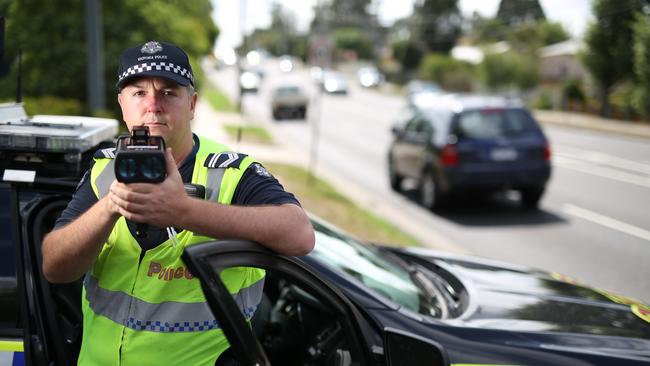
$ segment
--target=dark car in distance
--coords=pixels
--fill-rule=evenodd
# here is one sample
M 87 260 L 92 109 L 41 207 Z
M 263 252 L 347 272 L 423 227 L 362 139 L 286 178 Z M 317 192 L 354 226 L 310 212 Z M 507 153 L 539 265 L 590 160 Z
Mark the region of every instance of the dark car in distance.
M 421 203 L 429 209 L 437 209 L 448 205 L 456 193 L 485 193 L 510 189 L 519 191 L 522 204 L 528 208 L 536 208 L 551 175 L 551 157 L 549 143 L 538 123 L 521 101 L 505 97 L 462 94 L 445 94 L 428 98 L 426 103 L 410 107 L 401 120 L 392 129 L 393 139 L 388 152 L 388 171 L 391 188 L 400 191 L 402 182 L 406 178 L 414 179 L 420 195 Z

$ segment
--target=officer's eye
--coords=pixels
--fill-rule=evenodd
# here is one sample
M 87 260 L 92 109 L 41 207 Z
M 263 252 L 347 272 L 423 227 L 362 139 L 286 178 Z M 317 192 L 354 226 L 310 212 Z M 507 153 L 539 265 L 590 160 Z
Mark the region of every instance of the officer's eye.
M 169 89 L 167 90 L 163 90 L 162 94 L 165 96 L 174 96 L 175 94 L 175 92 L 173 90 Z
M 137 90 L 132 93 L 133 96 L 144 96 L 145 94 L 146 93 L 142 90 Z

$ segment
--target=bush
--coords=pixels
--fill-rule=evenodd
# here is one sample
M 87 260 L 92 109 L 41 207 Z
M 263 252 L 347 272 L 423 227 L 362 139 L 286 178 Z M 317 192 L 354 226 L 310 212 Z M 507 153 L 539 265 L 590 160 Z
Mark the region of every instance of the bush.
M 496 90 L 496 89 L 516 87 L 521 91 L 529 90 L 536 86 L 538 80 L 537 67 L 534 59 L 523 54 L 511 52 L 499 54 L 490 54 L 486 55 L 480 67 L 484 83 L 491 89 Z
M 408 72 L 417 69 L 423 56 L 422 52 L 418 48 L 415 43 L 409 40 L 405 40 L 401 41 L 398 41 L 392 44 L 393 52 L 393 57 L 401 64 L 403 72 Z
M 573 102 L 584 103 L 586 99 L 585 95 L 579 82 L 579 81 L 572 79 L 565 82 L 563 86 L 563 95 L 568 102 Z
M 342 29 L 337 29 L 332 32 L 335 43 L 338 50 L 347 50 L 354 51 L 359 59 L 369 60 L 374 58 L 373 44 L 368 35 L 360 29 L 350 28 L 340 28 Z
M 474 71 L 473 66 L 465 62 L 456 60 L 448 56 L 442 54 L 430 53 L 424 57 L 418 70 L 418 77 L 423 80 L 427 80 L 434 81 L 439 84 L 442 88 L 449 91 L 466 92 L 472 90 L 472 83 Z
M 542 91 L 533 103 L 533 108 L 537 109 L 548 110 L 552 109 L 553 105 L 551 96 L 550 92 L 546 91 Z

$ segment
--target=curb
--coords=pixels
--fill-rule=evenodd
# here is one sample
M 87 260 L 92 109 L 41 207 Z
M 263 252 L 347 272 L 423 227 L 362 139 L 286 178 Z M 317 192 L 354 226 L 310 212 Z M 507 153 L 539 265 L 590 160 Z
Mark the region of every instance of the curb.
M 650 139 L 650 125 L 637 122 L 601 118 L 595 116 L 577 113 L 554 111 L 533 110 L 533 114 L 536 119 L 543 124 L 569 127 L 579 129 L 596 131 L 600 132 L 613 133 L 624 136 Z

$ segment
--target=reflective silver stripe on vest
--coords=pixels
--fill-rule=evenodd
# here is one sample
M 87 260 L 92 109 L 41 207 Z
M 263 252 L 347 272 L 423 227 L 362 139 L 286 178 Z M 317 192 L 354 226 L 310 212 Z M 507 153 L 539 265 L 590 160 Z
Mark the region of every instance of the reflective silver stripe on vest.
M 186 303 L 171 301 L 159 303 L 150 303 L 131 296 L 123 292 L 104 289 L 98 286 L 97 279 L 87 274 L 83 281 L 86 292 L 86 299 L 94 313 L 108 318 L 116 323 L 135 330 L 144 330 L 158 332 L 194 332 L 218 329 L 219 325 L 208 306 L 207 302 L 195 303 Z M 264 278 L 246 288 L 241 289 L 238 293 L 233 295 L 235 302 L 247 320 L 250 320 L 261 300 L 263 290 Z
M 105 197 L 108 193 L 110 186 L 115 179 L 114 164 L 114 160 L 111 160 L 97 177 L 95 183 L 98 189 L 99 199 Z
M 218 200 L 221 184 L 225 171 L 223 168 L 218 168 L 214 169 L 208 169 L 206 187 L 205 186 L 206 191 L 205 200 L 213 202 L 217 202 Z M 111 160 L 98 176 L 95 182 L 98 189 L 99 199 L 105 197 L 108 193 L 110 186 L 115 179 L 114 164 L 114 160 Z
M 218 202 L 219 195 L 221 184 L 226 169 L 220 168 L 215 169 L 208 169 L 206 187 L 206 191 L 205 200 L 213 202 Z

